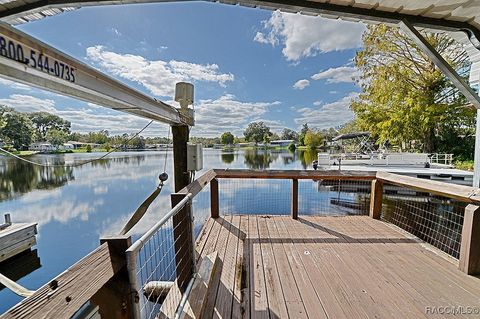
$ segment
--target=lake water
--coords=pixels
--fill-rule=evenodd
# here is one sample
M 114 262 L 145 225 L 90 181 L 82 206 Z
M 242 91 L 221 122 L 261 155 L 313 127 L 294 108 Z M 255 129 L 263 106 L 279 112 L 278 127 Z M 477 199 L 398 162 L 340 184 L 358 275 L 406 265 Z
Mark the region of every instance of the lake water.
M 155 188 L 158 182 L 157 174 L 162 173 L 166 154 L 167 158 L 166 171 L 170 176 L 160 196 L 153 204 L 140 223 L 131 232 L 134 237 L 138 237 L 171 208 L 169 195 L 173 190 L 173 161 L 171 151 L 113 153 L 106 159 L 76 168 L 44 168 L 25 163 L 12 158 L 0 157 L 0 219 L 7 212 L 11 214 L 13 222 L 38 222 L 37 244 L 33 254 L 28 254 L 16 263 L 0 266 L 0 272 L 7 274 L 14 278 L 22 276 L 17 282 L 29 289 L 37 289 L 98 246 L 100 236 L 117 234 L 127 219 L 138 206 Z M 316 157 L 316 152 L 301 152 L 250 150 L 227 151 L 208 149 L 204 149 L 204 168 L 296 169 L 311 169 L 310 164 Z M 76 162 L 98 157 L 103 154 L 80 154 L 50 155 L 37 155 L 27 158 L 36 162 L 61 164 Z M 206 197 L 203 193 L 195 202 L 197 232 L 202 221 L 208 214 L 209 204 Z M 1 289 L 0 294 L 0 314 L 22 299 L 6 289 Z M 238 193 L 248 197 L 252 189 L 245 188 Z M 227 186 L 232 190 L 233 185 L 224 185 L 223 192 L 224 197 Z M 232 202 L 226 202 L 228 210 L 232 208 Z M 290 187 L 286 187 L 285 192 L 289 192 Z

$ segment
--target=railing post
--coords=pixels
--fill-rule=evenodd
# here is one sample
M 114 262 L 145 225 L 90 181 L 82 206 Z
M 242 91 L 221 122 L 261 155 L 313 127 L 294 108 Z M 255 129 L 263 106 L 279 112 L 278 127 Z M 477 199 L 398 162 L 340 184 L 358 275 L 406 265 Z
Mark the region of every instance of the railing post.
M 292 190 L 291 209 L 291 213 L 292 219 L 298 219 L 298 179 L 292 179 Z
M 210 181 L 210 186 L 211 206 L 211 218 L 218 218 L 219 216 L 219 194 L 218 183 L 218 179 L 215 178 Z
M 370 207 L 369 213 L 370 217 L 374 218 L 375 219 L 380 219 L 382 210 L 383 185 L 383 181 L 376 179 L 371 181 L 371 186 Z
M 480 274 L 480 207 L 469 204 L 465 209 L 463 226 L 462 230 L 460 251 L 459 264 L 459 269 L 469 275 L 476 275 Z
M 100 238 L 100 244 L 107 243 L 113 267 L 117 269 L 116 274 L 99 290 L 92 296 L 90 300 L 92 304 L 98 306 L 103 316 L 107 318 L 114 317 L 120 313 L 126 318 L 135 318 L 135 313 L 137 305 L 135 296 L 132 292 L 131 286 L 129 278 L 126 251 L 132 244 L 131 237 L 127 235 L 121 235 L 117 236 Z
M 173 236 L 175 251 L 176 270 L 177 276 L 177 282 L 180 289 L 184 291 L 193 275 L 194 269 L 194 257 L 193 253 L 194 249 L 192 238 L 193 234 L 191 206 L 188 202 L 177 214 L 172 217 Z M 172 209 L 187 195 L 184 194 L 171 194 Z

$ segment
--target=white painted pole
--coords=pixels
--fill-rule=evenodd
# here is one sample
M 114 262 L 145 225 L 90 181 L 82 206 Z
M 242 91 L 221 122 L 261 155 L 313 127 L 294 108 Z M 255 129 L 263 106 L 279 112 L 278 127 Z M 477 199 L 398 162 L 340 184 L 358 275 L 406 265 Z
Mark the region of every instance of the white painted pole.
M 474 162 L 474 166 L 473 187 L 480 187 L 480 109 L 477 109 L 476 128 L 475 143 Z

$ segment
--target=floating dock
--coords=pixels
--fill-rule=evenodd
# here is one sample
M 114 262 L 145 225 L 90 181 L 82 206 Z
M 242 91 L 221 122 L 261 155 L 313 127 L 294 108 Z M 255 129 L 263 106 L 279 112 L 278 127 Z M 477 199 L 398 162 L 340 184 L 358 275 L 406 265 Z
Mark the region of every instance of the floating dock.
M 5 223 L 0 225 L 0 263 L 29 249 L 36 244 L 37 223 L 12 223 L 9 214 L 5 214 Z

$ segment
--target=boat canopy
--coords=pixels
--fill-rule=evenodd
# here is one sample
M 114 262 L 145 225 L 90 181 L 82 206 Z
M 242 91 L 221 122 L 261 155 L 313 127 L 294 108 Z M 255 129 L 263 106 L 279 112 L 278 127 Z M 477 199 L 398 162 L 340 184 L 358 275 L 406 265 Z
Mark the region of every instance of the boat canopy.
M 370 132 L 352 132 L 354 133 L 341 134 L 332 139 L 333 141 L 344 140 L 353 139 L 361 137 L 368 137 L 370 136 Z

